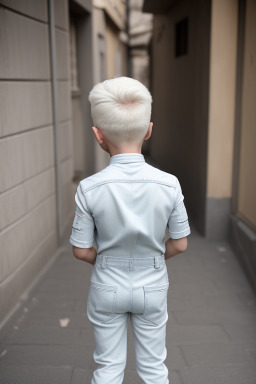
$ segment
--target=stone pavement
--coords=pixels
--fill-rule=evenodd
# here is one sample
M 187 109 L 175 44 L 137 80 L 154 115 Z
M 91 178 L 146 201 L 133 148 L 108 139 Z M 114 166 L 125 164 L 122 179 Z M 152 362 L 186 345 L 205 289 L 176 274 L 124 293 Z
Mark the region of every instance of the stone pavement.
M 188 238 L 188 248 L 186 252 L 175 256 L 167 261 L 170 286 L 168 297 L 167 348 L 168 352 L 166 362 L 169 369 L 170 384 L 256 384 L 256 299 L 234 255 L 226 242 L 208 241 L 199 235 L 191 224 L 192 233 Z M 93 359 L 94 342 L 91 325 L 86 316 L 86 302 L 92 265 L 73 258 L 71 246 L 67 240 L 54 261 L 33 287 L 19 309 L 8 323 L 8 329 L 1 339 L 0 352 L 0 384 L 89 384 L 96 365 Z M 142 382 L 136 373 L 131 325 L 128 321 L 128 357 L 123 384 L 136 384 Z

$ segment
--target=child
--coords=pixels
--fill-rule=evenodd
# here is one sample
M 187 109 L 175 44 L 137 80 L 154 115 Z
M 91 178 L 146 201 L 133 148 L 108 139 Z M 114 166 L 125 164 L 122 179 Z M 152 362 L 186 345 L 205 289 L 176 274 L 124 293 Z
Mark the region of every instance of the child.
M 166 345 L 167 299 L 169 282 L 166 259 L 185 251 L 187 247 L 187 236 L 191 233 L 180 183 L 176 176 L 158 169 L 148 164 L 141 152 L 143 141 L 150 138 L 152 131 L 151 112 L 152 96 L 146 87 L 137 80 L 127 77 L 116 77 L 95 85 L 90 93 L 91 112 L 94 125 L 92 128 L 97 141 L 103 150 L 110 154 L 110 163 L 104 169 L 80 181 L 75 197 L 76 211 L 70 239 L 75 257 L 93 265 L 87 301 L 87 316 L 93 327 L 95 346 L 93 357 L 98 366 L 93 373 L 91 384 L 122 384 L 127 356 L 127 320 L 129 315 L 133 331 L 137 372 L 144 384 L 168 384 L 168 370 L 164 362 L 167 355 Z M 164 243 L 167 227 L 170 238 Z M 97 251 L 93 246 L 95 239 Z

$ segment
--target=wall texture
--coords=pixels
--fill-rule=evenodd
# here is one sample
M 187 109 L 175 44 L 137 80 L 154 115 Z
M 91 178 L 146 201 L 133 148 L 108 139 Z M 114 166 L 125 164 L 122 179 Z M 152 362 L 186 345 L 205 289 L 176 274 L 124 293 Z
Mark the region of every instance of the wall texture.
M 245 17 L 246 21 L 244 49 L 243 77 L 241 116 L 241 131 L 240 154 L 239 174 L 238 197 L 237 215 L 256 231 L 256 203 L 255 199 L 256 193 L 256 178 L 254 169 L 255 159 L 256 127 L 256 110 L 255 106 L 256 94 L 256 70 L 255 66 L 256 48 L 256 26 L 255 22 L 256 12 L 256 2 L 252 0 L 247 1 L 246 13 Z
M 51 65 L 51 57 L 49 29 L 48 4 L 47 0 L 22 1 L 4 0 L 0 2 L 0 102 L 1 106 L 0 129 L 0 173 L 1 177 L 0 190 L 0 306 L 0 323 L 8 311 L 14 304 L 17 298 L 39 272 L 55 251 L 58 244 L 56 221 L 56 184 L 55 149 Z M 68 53 L 68 1 L 59 1 L 55 0 L 53 4 L 55 15 L 55 36 L 56 40 L 58 123 L 60 132 L 59 147 L 60 170 L 61 232 L 65 229 L 72 213 L 70 204 L 72 197 L 71 179 L 73 170 L 72 159 L 72 129 L 70 99 Z
M 208 112 L 209 74 L 210 5 L 210 1 L 195 1 L 182 1 L 169 12 L 154 15 L 153 40 L 152 86 L 153 92 L 153 128 L 150 146 L 150 153 L 154 161 L 158 163 L 161 168 L 176 175 L 179 179 L 184 193 L 186 206 L 190 217 L 193 217 L 196 226 L 203 234 L 205 227 L 206 173 L 207 147 Z M 188 16 L 188 53 L 175 58 L 175 24 Z
M 221 2 L 217 0 L 212 0 L 211 5 L 211 11 L 210 68 L 209 111 L 208 141 L 207 170 L 207 189 L 206 212 L 206 228 L 205 233 L 208 238 L 216 239 L 227 238 L 229 225 L 229 218 L 231 211 L 232 183 L 233 164 L 235 112 L 236 70 L 237 46 L 238 1 L 228 0 Z

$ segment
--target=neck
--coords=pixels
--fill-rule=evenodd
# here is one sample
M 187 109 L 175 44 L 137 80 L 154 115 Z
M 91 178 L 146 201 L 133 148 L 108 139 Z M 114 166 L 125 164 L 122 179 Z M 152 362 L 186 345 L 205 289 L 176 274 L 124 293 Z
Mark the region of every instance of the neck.
M 112 148 L 109 150 L 110 156 L 111 157 L 118 154 L 127 153 L 140 153 L 141 155 L 141 146 L 136 146 L 132 145 L 134 146 L 128 146 L 117 148 Z

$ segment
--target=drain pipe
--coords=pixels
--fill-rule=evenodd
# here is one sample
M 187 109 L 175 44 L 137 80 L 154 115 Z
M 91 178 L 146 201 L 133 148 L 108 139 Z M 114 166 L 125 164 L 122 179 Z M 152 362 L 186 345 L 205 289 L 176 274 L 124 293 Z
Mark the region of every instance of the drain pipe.
M 55 175 L 56 197 L 56 221 L 57 241 L 59 247 L 60 245 L 62 236 L 60 222 L 61 224 L 61 193 L 60 174 L 59 139 L 59 123 L 58 108 L 57 85 L 57 67 L 56 52 L 55 29 L 54 4 L 54 0 L 48 0 L 48 8 L 49 30 L 50 52 L 51 78 L 52 92 L 53 121 L 54 137 L 54 145 L 55 167 Z

